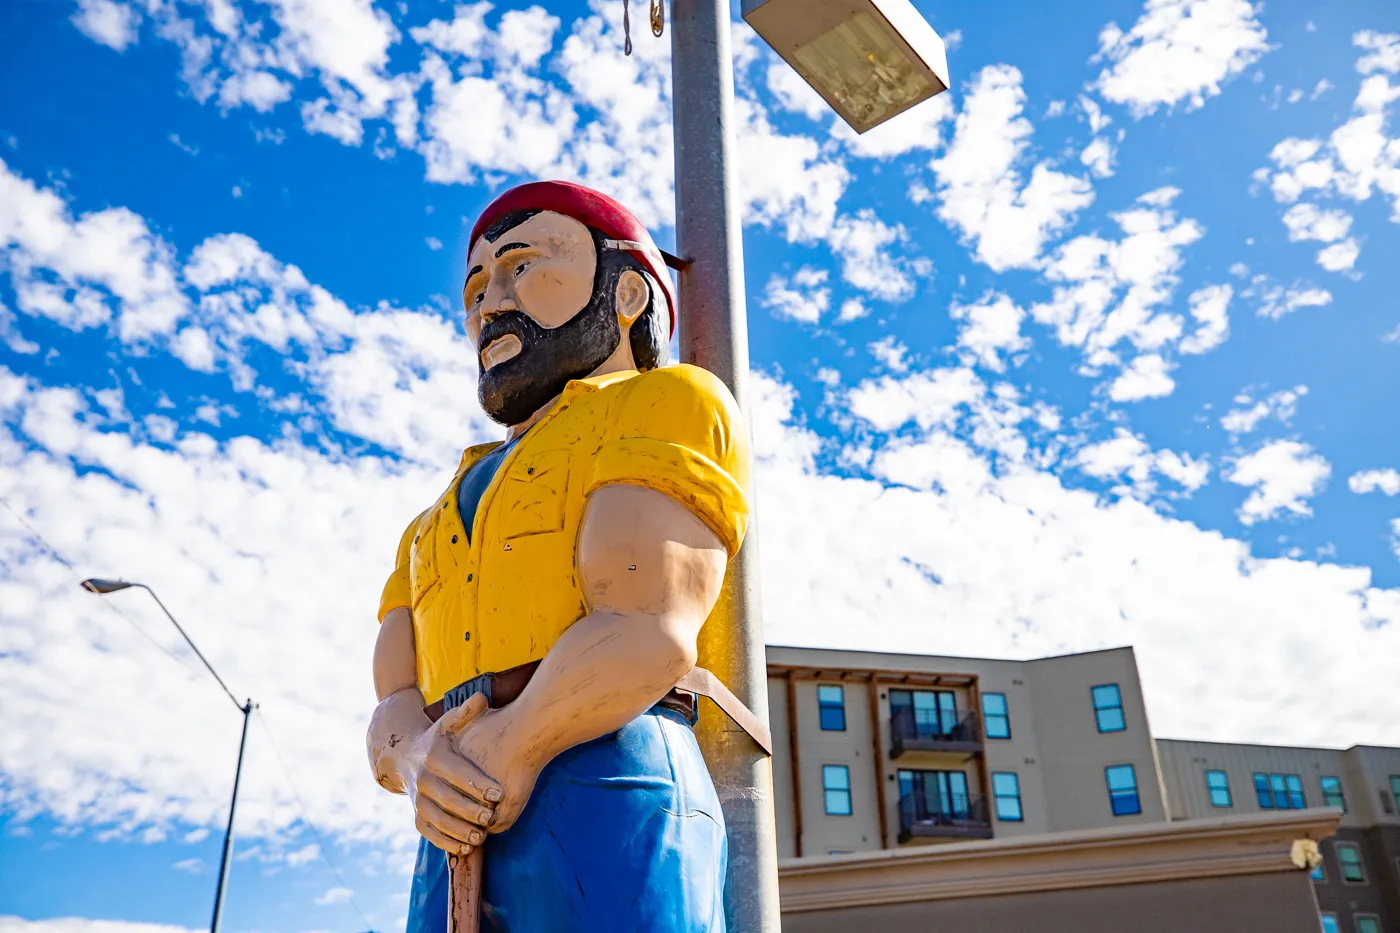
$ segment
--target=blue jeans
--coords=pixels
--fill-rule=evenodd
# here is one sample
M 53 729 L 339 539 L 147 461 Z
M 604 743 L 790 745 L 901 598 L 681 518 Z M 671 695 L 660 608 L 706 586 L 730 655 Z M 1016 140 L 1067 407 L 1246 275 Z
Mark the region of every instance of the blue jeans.
M 724 933 L 723 890 L 727 852 L 724 822 L 716 794 L 688 720 L 680 713 L 655 707 L 615 733 L 567 750 L 545 768 L 520 818 L 508 831 L 488 836 L 484 861 L 482 930 L 487 933 Z M 445 854 L 421 839 L 412 886 L 406 933 L 444 933 L 447 925 L 448 879 Z

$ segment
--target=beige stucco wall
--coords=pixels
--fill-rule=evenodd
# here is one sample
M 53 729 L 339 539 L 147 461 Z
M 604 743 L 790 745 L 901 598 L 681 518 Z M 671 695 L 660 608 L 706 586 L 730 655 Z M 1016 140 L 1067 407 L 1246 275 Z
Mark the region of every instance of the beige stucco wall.
M 1260 813 L 1253 783 L 1254 772 L 1298 774 L 1302 779 L 1306 804 L 1310 807 L 1324 807 L 1320 777 L 1335 776 L 1341 778 L 1347 809 L 1341 825 L 1346 828 L 1363 828 L 1376 825 L 1400 825 L 1400 814 L 1384 812 L 1380 795 L 1389 792 L 1389 774 L 1400 774 L 1400 749 L 1359 746 L 1349 750 L 1220 743 L 1161 739 L 1157 743 L 1173 819 L 1215 816 L 1230 812 Z M 1206 770 L 1224 770 L 1228 777 L 1234 806 L 1228 810 L 1211 806 L 1204 776 Z
M 798 680 L 796 689 L 798 742 L 802 789 L 803 855 L 821 855 L 834 850 L 858 852 L 881 848 L 875 786 L 877 765 L 885 788 L 886 847 L 896 846 L 899 827 L 898 768 L 964 770 L 973 796 L 984 795 L 983 769 L 1016 773 L 1020 782 L 1023 822 L 992 821 L 996 837 L 1164 820 L 1166 811 L 1132 649 L 1124 648 L 1029 662 L 776 647 L 768 648 L 768 663 L 833 671 L 828 681 Z M 985 758 L 911 751 L 891 761 L 889 691 L 899 684 L 879 683 L 877 697 L 881 754 L 878 758 L 870 725 L 867 684 L 846 681 L 847 732 L 822 732 L 818 726 L 817 683 L 835 683 L 839 670 L 913 671 L 977 677 L 979 691 L 1002 693 L 1007 697 L 1012 739 L 985 741 Z M 776 748 L 774 767 L 781 855 L 796 855 L 785 679 L 773 676 L 769 685 Z M 1103 768 L 1124 762 L 1135 765 L 1143 814 L 1114 818 L 1109 803 Z M 821 783 L 821 764 L 844 764 L 851 769 L 853 817 L 825 815 Z M 1098 734 L 1089 690 L 1093 685 L 1118 682 L 1128 728 L 1122 733 Z M 964 687 L 938 687 L 956 692 L 960 717 L 973 707 L 971 691 Z M 938 844 L 941 840 L 920 840 L 910 845 Z
M 1046 800 L 1048 829 L 1055 831 L 1166 820 L 1165 796 L 1157 769 L 1156 756 L 1132 650 L 1125 648 L 1030 661 L 1026 665 L 1035 717 L 1036 737 L 1040 752 L 1038 762 Z M 1131 763 L 1135 768 L 1142 811 L 1141 815 L 1114 817 L 1110 807 L 1104 770 L 1110 766 Z M 1099 733 L 1090 692 L 1094 685 L 1118 683 L 1127 728 L 1121 732 Z

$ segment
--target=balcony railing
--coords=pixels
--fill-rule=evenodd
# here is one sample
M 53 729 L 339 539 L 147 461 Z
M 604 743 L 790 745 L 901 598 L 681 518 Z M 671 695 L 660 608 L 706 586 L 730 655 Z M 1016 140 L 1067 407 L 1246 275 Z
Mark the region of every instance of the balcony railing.
M 982 750 L 980 719 L 976 712 L 970 712 L 960 721 L 955 724 L 933 721 L 919 721 L 911 707 L 903 707 L 895 710 L 891 718 L 891 758 L 897 758 L 907 751 L 924 751 L 966 753 L 976 753 Z
M 914 791 L 903 796 L 900 801 L 901 825 L 899 840 L 902 844 L 914 838 L 958 838 L 977 839 L 992 838 L 993 834 L 986 798 L 973 798 L 960 794 L 935 799 L 929 798 L 921 791 Z

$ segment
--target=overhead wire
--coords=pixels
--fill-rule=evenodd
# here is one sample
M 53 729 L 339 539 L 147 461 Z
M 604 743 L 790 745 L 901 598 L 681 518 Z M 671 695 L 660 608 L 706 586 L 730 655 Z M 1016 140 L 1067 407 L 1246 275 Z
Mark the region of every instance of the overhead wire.
M 304 824 L 315 840 L 319 857 L 339 881 L 343 889 L 350 892 L 348 900 L 364 924 L 365 933 L 374 933 L 373 928 L 336 863 L 331 859 L 323 839 L 309 817 L 307 809 L 277 744 L 265 714 L 260 705 L 255 707 L 276 759 L 296 802 Z M 0 502 L 21 524 L 39 545 L 81 583 L 83 578 L 72 564 L 4 497 L 0 495 Z M 108 600 L 102 600 L 103 604 L 125 620 L 149 642 L 191 674 L 194 673 L 189 664 L 159 642 L 117 606 Z M 222 679 L 186 635 L 186 640 L 231 699 L 233 695 Z M 147 588 L 163 611 L 184 635 L 183 631 L 155 594 Z
M 81 585 L 82 578 L 72 563 L 54 548 L 5 497 L 0 496 L 0 503 L 22 524 L 29 534 L 47 553 L 68 570 Z M 147 641 L 186 670 L 190 674 L 194 673 L 187 662 L 171 651 L 143 628 L 130 616 L 121 610 L 119 606 L 107 600 L 103 600 L 103 605 L 125 620 Z
M 374 933 L 369 920 L 354 897 L 353 891 L 338 867 L 328 854 L 328 850 L 319 832 L 310 818 L 308 811 L 292 777 L 290 769 L 281 753 L 265 714 L 258 717 L 267 737 L 301 814 L 303 823 L 314 839 L 321 859 L 333 872 L 343 889 L 350 892 L 348 900 L 365 924 L 365 930 L 369 933 Z

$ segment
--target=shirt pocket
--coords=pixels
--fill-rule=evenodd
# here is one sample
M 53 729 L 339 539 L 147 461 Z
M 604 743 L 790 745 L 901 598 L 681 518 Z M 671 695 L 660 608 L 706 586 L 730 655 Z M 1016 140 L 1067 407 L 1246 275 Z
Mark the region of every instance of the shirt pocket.
M 425 596 L 437 586 L 440 580 L 438 567 L 436 533 L 441 520 L 442 508 L 438 504 L 431 512 L 420 520 L 410 552 L 410 582 L 412 601 L 412 607 L 416 610 Z
M 522 452 L 511 465 L 502 485 L 499 501 L 502 507 L 501 534 L 507 540 L 519 537 L 560 531 L 564 527 L 570 451 L 565 448 L 534 453 Z

